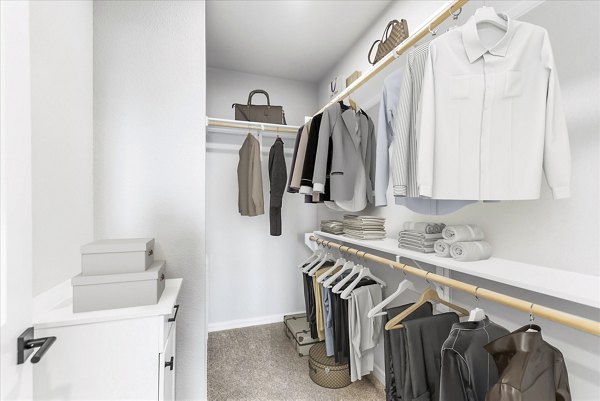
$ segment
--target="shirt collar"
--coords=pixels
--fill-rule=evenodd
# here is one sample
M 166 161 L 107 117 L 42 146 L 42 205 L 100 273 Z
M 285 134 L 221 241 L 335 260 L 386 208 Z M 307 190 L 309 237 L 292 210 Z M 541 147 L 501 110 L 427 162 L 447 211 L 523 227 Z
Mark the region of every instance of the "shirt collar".
M 478 59 L 484 54 L 488 52 L 494 55 L 504 57 L 506 54 L 510 43 L 514 28 L 512 27 L 509 15 L 504 13 L 497 13 L 500 17 L 507 21 L 507 30 L 505 34 L 498 43 L 494 45 L 490 50 L 486 49 L 481 42 L 479 36 L 477 29 L 475 18 L 471 17 L 462 29 L 462 37 L 464 46 L 470 63 L 472 63 Z

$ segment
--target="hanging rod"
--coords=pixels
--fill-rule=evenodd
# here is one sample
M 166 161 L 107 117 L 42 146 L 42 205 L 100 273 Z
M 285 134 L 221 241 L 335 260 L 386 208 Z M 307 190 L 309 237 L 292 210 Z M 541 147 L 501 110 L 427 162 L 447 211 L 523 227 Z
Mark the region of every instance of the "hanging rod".
M 393 268 L 398 269 L 406 273 L 470 294 L 480 299 L 484 299 L 527 313 L 531 313 L 532 316 L 543 318 L 596 336 L 600 336 L 600 322 L 595 321 L 547 307 L 480 287 L 475 286 L 464 282 L 446 277 L 401 263 L 397 262 L 343 245 L 319 238 L 313 235 L 308 238 L 315 242 L 340 251 Z
M 250 122 L 234 120 L 222 119 L 206 117 L 206 125 L 210 126 L 232 128 L 245 128 L 255 130 L 267 131 L 281 133 L 291 133 L 296 134 L 299 127 L 295 126 L 290 126 L 275 124 L 255 122 Z
M 416 44 L 455 12 L 468 2 L 468 0 L 453 0 L 450 4 L 442 8 L 439 12 L 424 23 L 415 33 L 411 35 L 397 46 L 394 50 L 390 52 L 342 91 L 318 111 L 315 115 L 322 113 L 325 109 L 338 102 L 343 100 L 379 73 L 406 51 Z

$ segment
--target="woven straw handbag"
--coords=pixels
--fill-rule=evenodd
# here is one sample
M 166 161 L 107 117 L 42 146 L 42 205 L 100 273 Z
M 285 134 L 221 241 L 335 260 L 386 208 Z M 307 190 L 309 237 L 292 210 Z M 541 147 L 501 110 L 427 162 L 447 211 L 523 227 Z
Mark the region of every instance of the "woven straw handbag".
M 401 21 L 393 20 L 389 22 L 385 30 L 381 39 L 375 41 L 372 45 L 368 55 L 368 62 L 373 65 L 375 64 L 407 38 L 409 35 L 407 21 L 403 18 Z M 377 49 L 374 60 L 371 59 L 372 53 L 377 44 Z

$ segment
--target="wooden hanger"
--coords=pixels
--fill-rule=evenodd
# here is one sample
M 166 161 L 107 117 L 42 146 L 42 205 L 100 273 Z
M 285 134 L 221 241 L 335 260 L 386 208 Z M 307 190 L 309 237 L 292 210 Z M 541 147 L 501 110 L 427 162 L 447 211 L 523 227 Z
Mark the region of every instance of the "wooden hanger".
M 356 112 L 358 108 L 358 107 L 355 101 L 351 99 L 349 99 L 350 108 L 352 108 L 352 110 Z
M 459 317 L 469 316 L 469 312 L 465 309 L 442 299 L 435 289 L 429 288 L 423 292 L 417 301 L 413 305 L 402 312 L 386 323 L 385 328 L 387 331 L 395 329 L 402 328 L 403 326 L 400 322 L 409 316 L 427 302 L 431 302 L 444 305 L 458 312 Z

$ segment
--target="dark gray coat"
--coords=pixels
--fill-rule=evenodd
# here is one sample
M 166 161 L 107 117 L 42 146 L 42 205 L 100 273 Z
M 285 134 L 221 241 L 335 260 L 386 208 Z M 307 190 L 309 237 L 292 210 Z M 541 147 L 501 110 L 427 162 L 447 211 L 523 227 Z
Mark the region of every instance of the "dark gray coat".
M 287 171 L 284 153 L 284 142 L 278 137 L 272 146 L 269 153 L 269 161 L 268 166 L 270 185 L 270 235 L 277 236 L 281 235 L 281 216 L 282 200 L 286 187 Z

